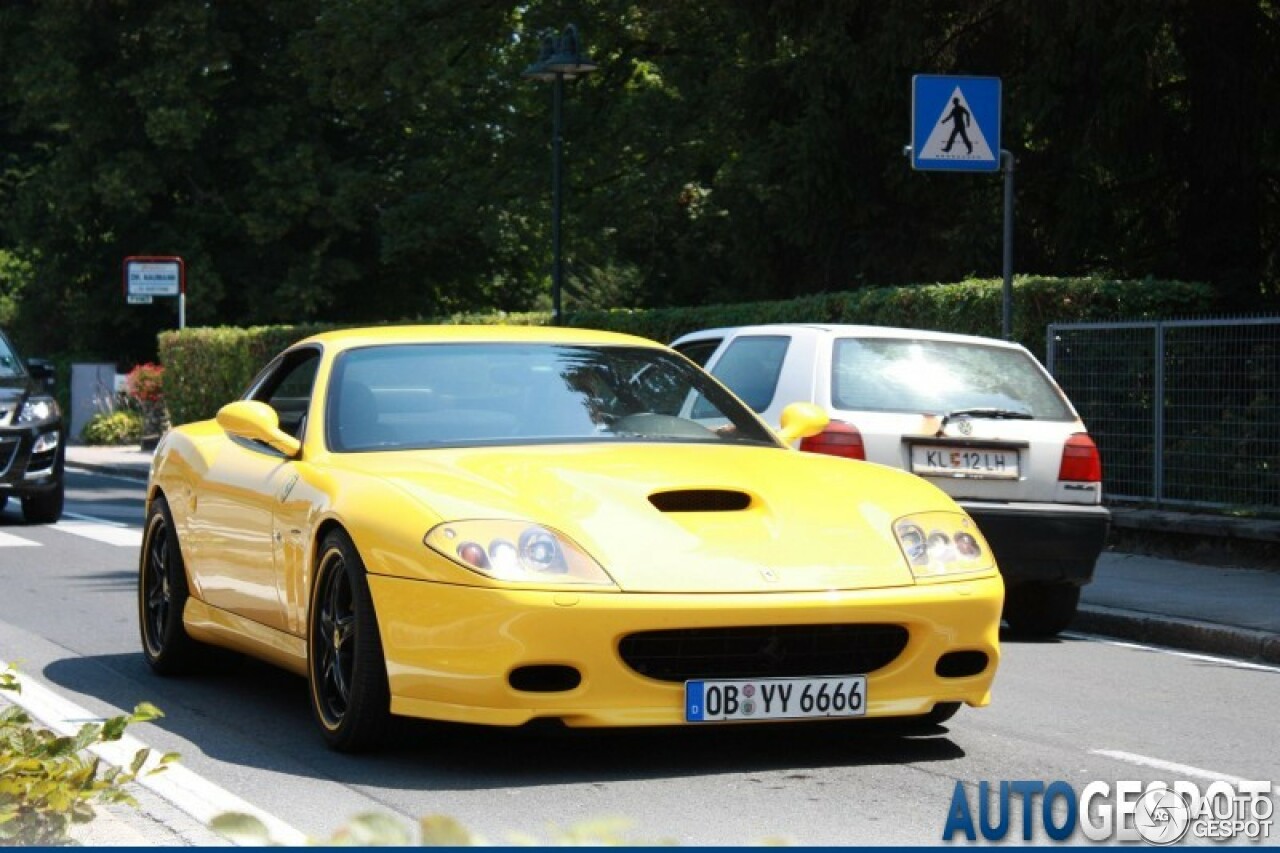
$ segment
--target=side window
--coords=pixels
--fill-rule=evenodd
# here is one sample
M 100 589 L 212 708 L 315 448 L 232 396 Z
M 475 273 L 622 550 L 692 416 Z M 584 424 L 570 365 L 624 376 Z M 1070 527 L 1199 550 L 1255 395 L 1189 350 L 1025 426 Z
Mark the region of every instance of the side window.
M 716 377 L 758 414 L 768 409 L 776 395 L 778 381 L 791 338 L 785 336 L 745 336 L 732 341 L 711 372 Z M 700 401 L 694 408 L 693 418 L 708 417 L 702 412 L 706 404 Z
M 708 360 L 723 340 L 720 338 L 691 341 L 674 347 L 681 354 L 699 366 L 705 368 Z
M 249 399 L 265 402 L 277 412 L 281 429 L 299 439 L 303 437 L 307 412 L 309 408 L 315 376 L 320 362 L 320 350 L 310 348 L 287 353 L 281 360 L 277 368 L 266 375 L 249 394 Z

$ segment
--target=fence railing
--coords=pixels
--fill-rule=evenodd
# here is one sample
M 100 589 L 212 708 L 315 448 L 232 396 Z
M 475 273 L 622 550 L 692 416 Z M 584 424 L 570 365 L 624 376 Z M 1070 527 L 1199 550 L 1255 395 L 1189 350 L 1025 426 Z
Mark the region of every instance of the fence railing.
M 1174 505 L 1280 509 L 1280 317 L 1243 319 L 1053 324 L 1047 330 L 1047 365 L 1081 414 L 1103 457 L 1104 495 L 1110 501 L 1135 501 Z

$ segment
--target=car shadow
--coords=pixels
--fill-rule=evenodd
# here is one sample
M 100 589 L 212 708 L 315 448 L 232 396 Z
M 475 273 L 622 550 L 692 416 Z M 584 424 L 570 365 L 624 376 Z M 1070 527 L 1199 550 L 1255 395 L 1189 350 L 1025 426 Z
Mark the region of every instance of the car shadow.
M 236 655 L 222 672 L 186 678 L 154 677 L 139 653 L 69 658 L 49 664 L 42 673 L 53 683 L 126 709 L 145 699 L 166 713 L 152 724 L 190 743 L 195 751 L 220 761 L 312 778 L 411 790 L 485 790 L 509 787 L 626 781 L 788 769 L 799 779 L 808 771 L 832 767 L 955 761 L 966 754 L 949 736 L 951 723 L 918 729 L 883 720 L 823 721 L 760 725 L 720 725 L 697 728 L 570 729 L 550 724 L 500 728 L 397 719 L 383 750 L 356 756 L 333 753 L 320 741 L 308 704 L 305 679 Z M 103 667 L 122 677 L 103 678 Z
M 1065 640 L 1060 636 L 1032 636 L 1015 632 L 1003 623 L 1000 628 L 999 637 L 1001 644 L 1036 645 L 1061 645 Z

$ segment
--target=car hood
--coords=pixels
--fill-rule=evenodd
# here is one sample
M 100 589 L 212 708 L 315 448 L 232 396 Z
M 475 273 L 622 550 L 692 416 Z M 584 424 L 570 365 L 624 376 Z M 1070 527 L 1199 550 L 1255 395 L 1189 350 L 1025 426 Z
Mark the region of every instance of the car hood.
M 922 480 L 885 467 L 781 449 L 734 446 L 626 444 L 437 450 L 358 455 L 361 472 L 389 481 L 446 521 L 474 518 L 520 518 L 539 523 L 565 533 L 594 557 L 623 590 L 637 592 L 763 592 L 859 589 L 910 585 L 914 581 L 890 529 L 895 518 L 926 510 L 959 511 L 945 495 Z M 746 504 L 745 508 L 687 512 L 686 501 L 708 500 L 707 492 L 730 493 L 717 498 Z

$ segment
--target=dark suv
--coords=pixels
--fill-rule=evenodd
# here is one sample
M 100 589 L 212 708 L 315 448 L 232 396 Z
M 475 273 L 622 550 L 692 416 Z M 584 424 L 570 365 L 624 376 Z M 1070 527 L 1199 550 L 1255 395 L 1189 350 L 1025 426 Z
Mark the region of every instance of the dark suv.
M 35 359 L 25 363 L 20 359 L 5 335 L 0 331 L 0 510 L 12 495 L 21 498 L 24 518 L 30 523 L 51 523 L 58 520 L 63 511 L 66 430 L 59 407 L 51 392 L 54 374 L 51 364 Z

